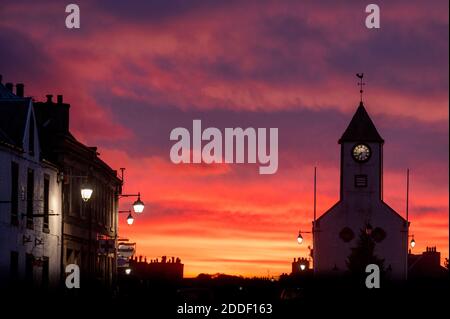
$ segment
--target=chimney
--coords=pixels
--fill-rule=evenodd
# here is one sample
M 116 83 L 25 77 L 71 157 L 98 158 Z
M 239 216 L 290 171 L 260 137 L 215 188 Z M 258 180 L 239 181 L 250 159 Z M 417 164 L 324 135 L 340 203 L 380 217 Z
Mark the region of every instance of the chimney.
M 10 92 L 12 93 L 13 91 L 13 83 L 8 82 L 8 83 L 5 84 L 5 88 Z
M 22 83 L 17 83 L 16 86 L 16 95 L 19 97 L 24 97 L 24 84 Z
M 49 94 L 46 95 L 47 99 L 46 103 L 53 103 L 53 100 L 52 102 L 53 95 Z
M 63 102 L 63 95 L 57 95 L 57 104 L 62 104 Z

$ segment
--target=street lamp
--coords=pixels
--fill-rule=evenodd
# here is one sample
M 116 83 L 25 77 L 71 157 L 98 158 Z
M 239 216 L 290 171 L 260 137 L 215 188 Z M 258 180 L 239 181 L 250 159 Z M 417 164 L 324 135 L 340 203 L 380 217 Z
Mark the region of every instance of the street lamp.
M 134 221 L 134 218 L 131 214 L 130 212 L 127 218 L 127 223 L 128 225 L 132 225 Z
M 128 225 L 132 225 L 134 221 L 134 219 L 133 215 L 132 215 L 130 210 L 121 210 L 117 212 L 120 214 L 127 213 L 128 213 L 127 219 L 126 220 Z
M 81 188 L 81 196 L 83 201 L 86 202 L 91 198 L 93 191 L 92 187 L 86 184 L 83 184 Z
M 133 204 L 133 209 L 135 213 L 139 214 L 143 212 L 144 208 L 144 204 L 141 200 L 140 197 L 140 193 L 138 193 L 138 198 Z
M 302 244 L 304 240 L 302 234 L 301 230 L 300 229 L 298 235 L 297 240 L 298 244 Z M 302 232 L 305 233 L 311 234 L 314 232 L 307 231 Z
M 130 275 L 131 274 L 131 270 L 132 269 L 129 268 L 125 269 L 125 273 L 126 275 Z
M 297 238 L 297 240 L 298 244 L 302 244 L 303 240 L 303 238 L 301 234 L 301 232 L 300 230 Z
M 306 267 L 306 265 L 305 264 L 301 264 L 300 267 L 301 270 L 304 271 Z
M 414 235 L 412 235 L 412 240 L 411 238 L 410 244 L 411 248 L 414 248 L 416 244 L 415 240 L 414 239 Z

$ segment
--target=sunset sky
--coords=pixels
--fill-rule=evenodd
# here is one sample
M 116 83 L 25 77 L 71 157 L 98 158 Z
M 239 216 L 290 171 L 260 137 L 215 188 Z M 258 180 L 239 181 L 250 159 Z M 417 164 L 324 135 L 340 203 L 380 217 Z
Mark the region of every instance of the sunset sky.
M 131 227 L 126 224 L 124 215 L 120 216 L 120 235 L 137 243 L 138 254 L 157 259 L 164 255 L 180 257 L 185 266 L 185 276 L 194 276 L 200 273 L 220 273 L 263 276 L 289 273 L 293 257 L 307 256 L 313 238 L 305 233 L 305 245 L 299 246 L 296 241 L 298 229 L 310 230 L 313 210 L 313 166 L 318 166 L 318 216 L 335 203 L 339 195 L 339 139 L 360 102 L 355 72 L 365 72 L 365 105 L 384 141 L 384 200 L 404 217 L 405 211 L 406 168 L 411 168 L 410 228 L 417 242 L 414 252 L 419 253 L 433 245 L 448 258 L 449 144 L 448 1 L 236 1 L 231 0 L 205 1 L 75 1 L 81 8 L 81 29 L 65 29 L 65 7 L 70 1 L 0 1 L 0 71 L 4 82 L 25 82 L 25 94 L 44 101 L 46 94 L 64 94 L 64 101 L 71 104 L 71 131 L 83 143 L 98 147 L 102 158 L 114 169 L 126 167 L 124 193 L 140 191 L 147 207 Z M 201 119 L 203 127 L 279 127 L 279 169 L 275 175 L 258 175 L 258 164 L 173 165 L 169 159 L 171 129 L 182 126 L 192 130 L 192 119 Z M 373 2 L 381 7 L 381 28 L 377 30 L 364 27 L 365 6 Z M 122 199 L 120 209 L 129 209 L 132 199 Z

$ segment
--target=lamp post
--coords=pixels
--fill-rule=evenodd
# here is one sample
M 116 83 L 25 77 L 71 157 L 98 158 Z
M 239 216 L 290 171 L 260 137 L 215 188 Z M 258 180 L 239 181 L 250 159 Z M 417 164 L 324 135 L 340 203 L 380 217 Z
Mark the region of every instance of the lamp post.
M 300 229 L 297 237 L 297 240 L 298 244 L 302 245 L 300 244 L 302 244 L 304 239 L 303 239 L 302 232 Z M 310 232 L 311 231 L 307 231 L 303 232 L 304 233 L 313 233 L 312 231 Z
M 117 198 L 119 199 L 123 197 L 137 197 L 137 199 L 133 204 L 133 209 L 134 213 L 139 214 L 141 214 L 143 211 L 145 207 L 144 203 L 141 199 L 140 196 L 140 192 L 136 193 L 138 194 L 120 194 L 122 193 L 117 194 Z M 121 172 L 121 176 L 122 186 L 124 183 L 124 174 L 125 168 L 120 168 Z
M 141 214 L 143 211 L 145 207 L 145 206 L 144 202 L 140 199 L 140 192 L 137 194 L 119 194 L 117 195 L 119 199 L 123 197 L 137 197 L 137 200 L 132 204 L 134 213 L 139 214 Z M 130 212 L 131 214 L 131 211 L 127 211 Z
M 315 236 L 317 232 L 321 232 L 317 228 L 316 222 L 317 204 L 317 168 L 318 167 L 314 166 L 313 185 L 313 214 L 312 231 L 304 231 L 303 233 L 313 234 L 312 235 L 313 249 L 311 249 L 309 245 L 308 247 L 310 250 L 310 255 L 313 259 L 314 265 L 313 267 L 315 272 L 316 268 L 316 261 L 314 257 L 315 252 L 314 245 L 315 247 L 316 236 Z M 304 241 L 301 230 L 298 231 L 297 241 L 300 246 Z

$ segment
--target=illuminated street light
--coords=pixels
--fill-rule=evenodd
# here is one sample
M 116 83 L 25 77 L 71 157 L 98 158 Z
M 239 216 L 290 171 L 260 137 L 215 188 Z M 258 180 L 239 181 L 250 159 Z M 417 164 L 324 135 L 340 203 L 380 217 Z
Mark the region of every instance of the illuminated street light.
M 131 270 L 132 269 L 129 268 L 125 269 L 125 273 L 126 275 L 130 275 L 131 274 Z
M 130 212 L 127 218 L 127 223 L 128 225 L 132 225 L 134 221 L 134 218 Z
M 85 183 L 81 188 L 81 196 L 83 201 L 86 202 L 91 198 L 93 191 L 92 187 L 91 187 Z
M 300 267 L 301 270 L 304 271 L 306 267 L 305 264 L 301 264 Z
M 303 240 L 303 238 L 300 231 L 299 232 L 297 239 L 298 244 L 302 244 Z
M 415 239 L 414 241 L 414 236 L 411 240 L 410 244 L 411 248 L 414 248 L 416 244 Z
M 141 200 L 140 197 L 140 193 L 138 193 L 138 198 L 133 204 L 133 209 L 135 213 L 139 214 L 143 212 L 144 208 L 144 204 Z

